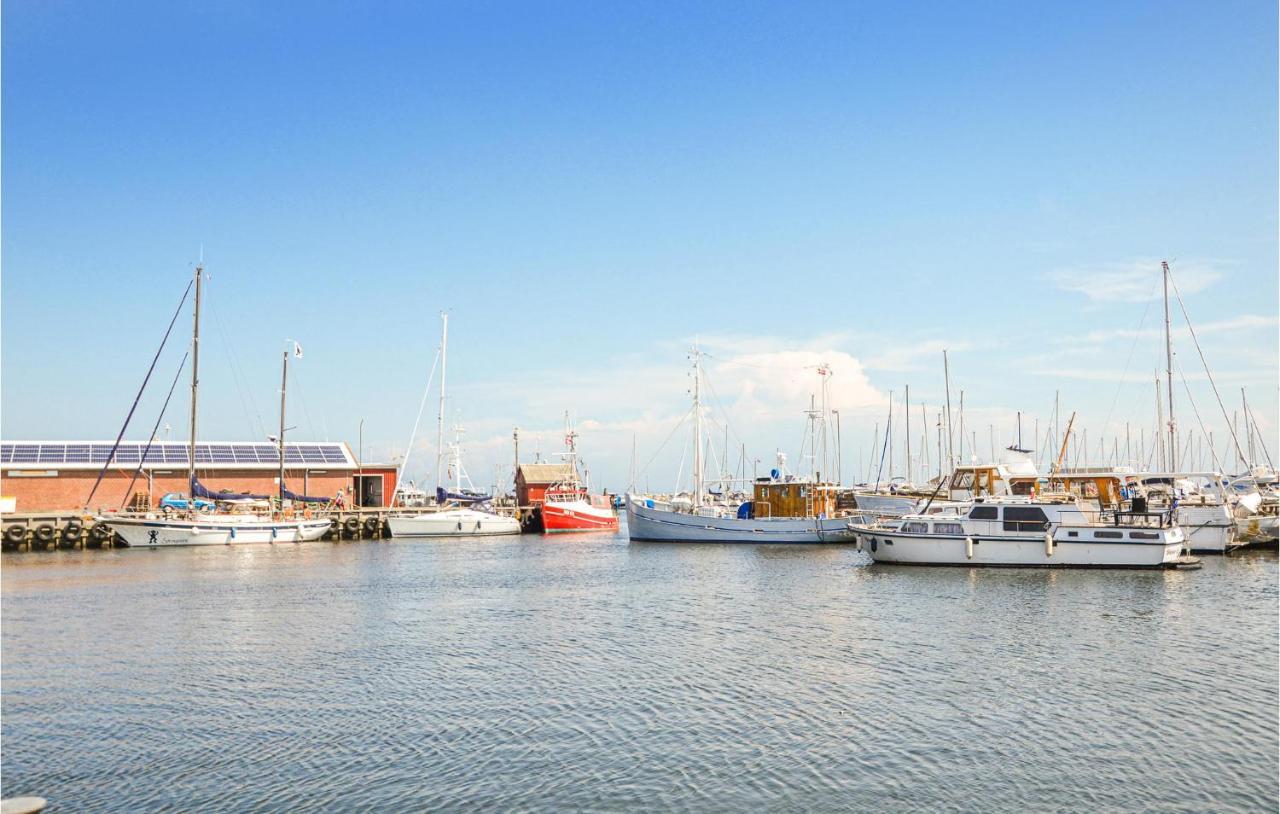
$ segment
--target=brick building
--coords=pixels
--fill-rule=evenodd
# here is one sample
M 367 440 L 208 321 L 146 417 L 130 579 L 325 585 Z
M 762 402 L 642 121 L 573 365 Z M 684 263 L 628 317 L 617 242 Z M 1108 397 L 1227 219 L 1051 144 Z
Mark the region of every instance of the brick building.
M 105 464 L 109 463 L 88 509 L 117 509 L 136 500 L 154 508 L 167 492 L 188 493 L 189 446 L 181 442 L 122 442 L 112 456 L 112 442 L 41 441 L 7 442 L 0 443 L 0 495 L 15 498 L 15 512 L 83 509 Z M 394 488 L 396 466 L 383 464 L 358 466 L 347 444 L 339 442 L 302 442 L 285 444 L 285 487 L 298 494 L 333 498 L 341 488 L 349 505 L 387 506 Z M 196 444 L 196 474 L 201 484 L 211 491 L 274 495 L 278 493 L 279 460 L 276 446 L 268 443 L 236 442 Z

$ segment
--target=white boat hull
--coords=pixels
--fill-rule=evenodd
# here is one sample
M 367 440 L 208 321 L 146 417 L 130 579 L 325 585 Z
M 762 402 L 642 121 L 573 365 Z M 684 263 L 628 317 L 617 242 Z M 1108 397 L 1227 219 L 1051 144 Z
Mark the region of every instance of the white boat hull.
M 1184 537 L 1179 533 L 1160 535 L 1161 539 L 1148 542 L 1128 541 L 1118 542 L 1084 539 L 1067 539 L 1060 530 L 1055 533 L 1051 552 L 1043 537 L 976 537 L 971 545 L 962 537 L 948 537 L 907 535 L 891 530 L 862 527 L 858 531 L 859 545 L 875 562 L 922 565 L 1092 568 L 1158 568 L 1178 560 L 1182 552 Z
M 1221 504 L 1194 505 L 1189 504 L 1180 504 L 1177 508 L 1176 516 L 1177 524 L 1183 529 L 1188 541 L 1188 547 L 1193 553 L 1222 553 L 1240 545 L 1237 541 L 1237 522 L 1229 507 Z
M 709 517 L 642 505 L 639 499 L 629 498 L 627 503 L 629 536 L 632 541 L 706 543 L 813 544 L 826 543 L 854 543 L 856 538 L 848 526 L 848 518 L 771 518 L 739 519 L 735 517 Z
M 1277 542 L 1280 537 L 1280 518 L 1275 515 L 1253 515 L 1248 517 L 1237 519 L 1237 540 L 1242 544 L 1260 545 Z
M 329 531 L 331 525 L 329 519 L 314 519 L 295 521 L 275 521 L 249 517 L 242 519 L 236 516 L 220 517 L 215 515 L 191 520 L 175 520 L 140 518 L 99 518 L 120 535 L 130 547 L 149 548 L 207 545 L 227 545 L 277 543 L 297 543 L 319 540 Z
M 482 536 L 513 535 L 521 533 L 519 521 L 514 518 L 470 509 L 452 509 L 409 516 L 392 516 L 387 519 L 392 538 Z

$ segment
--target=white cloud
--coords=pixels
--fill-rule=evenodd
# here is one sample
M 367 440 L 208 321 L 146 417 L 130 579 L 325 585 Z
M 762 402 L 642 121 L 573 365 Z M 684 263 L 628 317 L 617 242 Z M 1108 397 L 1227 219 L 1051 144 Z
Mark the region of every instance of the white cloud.
M 824 365 L 828 370 L 828 408 L 839 410 L 856 410 L 885 404 L 885 395 L 871 385 L 859 360 L 844 351 L 828 350 L 797 350 L 745 353 L 721 360 L 715 365 L 711 382 L 735 393 L 731 404 L 721 404 L 730 412 L 744 419 L 773 420 L 799 416 L 808 407 L 811 395 L 821 400 L 823 376 L 818 372 Z M 722 400 L 730 397 L 727 392 L 717 393 Z
M 1126 261 L 1086 264 L 1050 271 L 1046 276 L 1059 290 L 1082 294 L 1092 301 L 1104 303 L 1117 302 L 1146 302 L 1160 292 L 1161 260 L 1149 258 L 1137 258 Z M 1170 264 L 1173 278 L 1180 292 L 1185 295 L 1202 291 L 1223 276 L 1205 261 L 1183 261 Z
M 900 372 L 904 371 L 931 370 L 940 370 L 942 366 L 942 354 L 945 349 L 951 353 L 973 350 L 973 345 L 968 342 L 947 341 L 935 339 L 911 343 L 900 343 L 884 349 L 869 358 L 865 366 L 869 369 Z
M 1240 315 L 1232 318 L 1204 323 L 1195 327 L 1196 336 L 1232 333 L 1272 327 L 1280 324 L 1280 318 L 1274 316 L 1256 315 Z M 1092 331 L 1083 337 L 1084 342 L 1097 344 L 1116 340 L 1144 338 L 1155 339 L 1164 338 L 1163 326 L 1138 330 L 1132 329 L 1111 329 Z M 1173 329 L 1172 334 L 1174 338 L 1190 338 L 1191 332 L 1185 327 Z M 1070 342 L 1079 340 L 1060 336 L 1059 341 Z

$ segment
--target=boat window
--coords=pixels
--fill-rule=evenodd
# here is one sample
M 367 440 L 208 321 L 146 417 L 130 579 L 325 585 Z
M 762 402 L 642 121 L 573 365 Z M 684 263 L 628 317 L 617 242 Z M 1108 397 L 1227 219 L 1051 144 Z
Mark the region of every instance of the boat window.
M 1044 530 L 1048 520 L 1042 509 L 1038 507 L 1006 506 L 1004 510 L 1004 522 L 1003 527 L 1004 531 L 1027 532 Z
M 939 534 L 962 535 L 964 532 L 962 525 L 958 523 L 948 522 L 938 522 L 934 524 L 934 533 Z
M 956 489 L 971 489 L 974 481 L 974 473 L 970 471 L 962 471 L 955 473 L 953 478 L 951 488 Z
M 1159 534 L 1154 532 L 1148 532 L 1137 531 L 1129 533 L 1130 539 L 1136 539 L 1153 540 L 1161 538 Z
M 997 507 L 991 506 L 974 506 L 969 515 L 969 519 L 995 520 L 998 516 L 998 511 Z
M 927 533 L 927 524 L 923 522 L 916 522 L 906 522 L 902 524 L 900 531 L 906 533 Z
M 1123 539 L 1123 533 L 1118 531 L 1096 531 L 1094 534 L 1095 539 Z

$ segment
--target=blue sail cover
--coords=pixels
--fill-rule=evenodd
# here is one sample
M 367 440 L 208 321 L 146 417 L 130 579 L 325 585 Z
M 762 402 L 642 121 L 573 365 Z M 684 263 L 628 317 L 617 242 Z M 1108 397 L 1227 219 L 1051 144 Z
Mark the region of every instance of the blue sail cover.
M 298 502 L 318 504 L 326 504 L 332 502 L 333 499 L 328 497 L 322 497 L 308 496 L 295 493 L 285 487 L 282 491 L 283 496 L 287 499 Z
M 437 487 L 436 494 L 438 504 L 442 504 L 449 501 L 460 503 L 481 503 L 492 499 L 490 495 L 464 491 L 460 493 L 450 492 L 442 487 Z
M 197 480 L 192 480 L 192 492 L 194 497 L 223 501 L 254 499 L 269 499 L 273 496 L 245 493 L 241 493 L 218 491 L 210 490 Z

